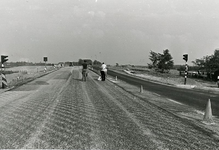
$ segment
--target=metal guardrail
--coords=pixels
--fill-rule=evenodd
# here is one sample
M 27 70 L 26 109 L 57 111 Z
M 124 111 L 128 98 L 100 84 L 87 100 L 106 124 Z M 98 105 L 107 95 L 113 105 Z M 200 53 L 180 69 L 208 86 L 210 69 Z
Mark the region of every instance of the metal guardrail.
M 207 80 L 213 80 L 214 78 L 214 74 L 209 75 L 211 74 L 205 74 L 194 72 L 188 72 L 187 76 L 191 78 L 197 78 Z M 185 74 L 185 72 L 183 71 L 179 71 L 179 75 L 182 76 L 186 75 Z

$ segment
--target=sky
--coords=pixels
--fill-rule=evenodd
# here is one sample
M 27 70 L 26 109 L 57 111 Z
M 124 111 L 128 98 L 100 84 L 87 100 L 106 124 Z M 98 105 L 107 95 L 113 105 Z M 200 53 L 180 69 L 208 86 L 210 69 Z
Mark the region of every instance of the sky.
M 66 61 L 77 61 L 80 59 L 88 58 L 94 60 L 98 60 L 107 64 L 115 65 L 116 63 L 121 64 L 146 65 L 150 63 L 149 56 L 151 51 L 162 53 L 164 49 L 169 49 L 175 64 L 184 64 L 183 54 L 188 53 L 190 62 L 207 55 L 212 55 L 215 49 L 219 48 L 219 0 L 121 0 L 0 0 L 0 54 L 8 55 L 9 61 L 18 61 L 43 62 L 43 57 L 48 56 L 48 62 L 55 63 Z

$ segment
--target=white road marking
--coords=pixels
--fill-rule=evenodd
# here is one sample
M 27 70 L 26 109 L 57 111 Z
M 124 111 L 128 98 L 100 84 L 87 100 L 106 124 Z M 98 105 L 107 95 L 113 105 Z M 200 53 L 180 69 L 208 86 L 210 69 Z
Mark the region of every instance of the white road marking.
M 182 105 L 183 105 L 183 104 L 174 100 L 167 98 L 167 100 L 168 100 L 175 103 Z
M 159 97 L 162 96 L 156 93 L 153 93 L 154 95 Z
M 196 113 L 204 115 L 205 113 L 205 112 L 197 110 L 195 110 Z
M 118 83 L 119 82 L 111 78 L 107 78 L 108 80 L 114 83 Z

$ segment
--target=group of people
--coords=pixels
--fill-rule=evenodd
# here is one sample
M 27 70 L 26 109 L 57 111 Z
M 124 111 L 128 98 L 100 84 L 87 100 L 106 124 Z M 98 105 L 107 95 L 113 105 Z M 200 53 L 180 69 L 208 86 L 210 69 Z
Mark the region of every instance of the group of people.
M 101 80 L 104 81 L 105 81 L 107 73 L 107 65 L 103 62 L 100 68 Z M 88 64 L 85 59 L 84 62 L 82 65 L 82 76 L 84 73 L 86 77 L 88 73 Z

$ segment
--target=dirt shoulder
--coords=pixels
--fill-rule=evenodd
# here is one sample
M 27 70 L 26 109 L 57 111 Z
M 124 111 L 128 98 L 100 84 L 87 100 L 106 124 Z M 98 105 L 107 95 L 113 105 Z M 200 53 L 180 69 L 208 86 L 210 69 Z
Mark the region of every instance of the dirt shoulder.
M 35 67 L 35 66 L 26 66 L 22 67 L 18 67 L 10 68 L 12 70 L 18 72 L 16 73 L 10 74 L 6 74 L 6 78 L 8 86 L 4 89 L 3 90 L 0 85 L 0 89 L 0 94 L 6 91 L 13 89 L 18 86 L 25 84 L 33 80 L 48 74 L 57 70 L 58 70 L 57 68 L 49 67 L 47 67 L 47 71 L 44 71 L 44 67 L 42 66 Z M 0 83 L 2 82 L 0 78 Z

